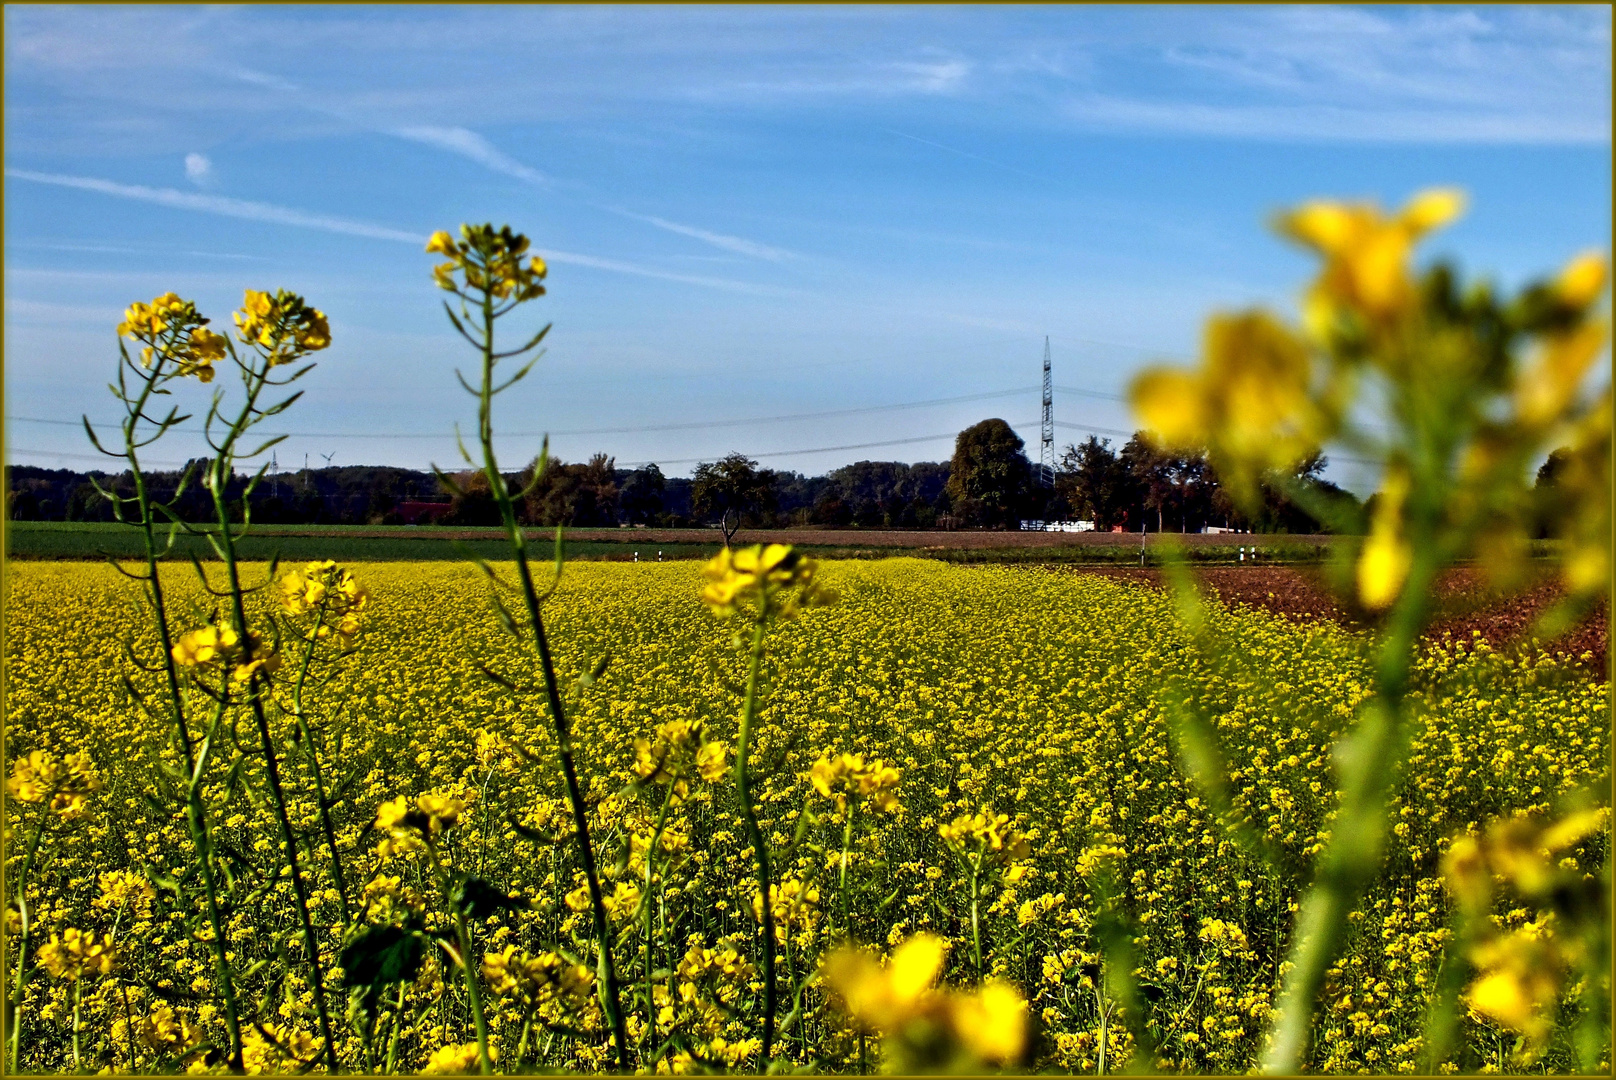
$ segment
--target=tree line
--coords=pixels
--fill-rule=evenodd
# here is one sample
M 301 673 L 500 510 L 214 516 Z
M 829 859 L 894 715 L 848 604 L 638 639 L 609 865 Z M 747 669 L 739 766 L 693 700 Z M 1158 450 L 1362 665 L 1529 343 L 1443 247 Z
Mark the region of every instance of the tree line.
M 1260 514 L 1244 515 L 1232 504 L 1203 455 L 1160 453 L 1138 432 L 1119 447 L 1098 435 L 1064 448 L 1050 486 L 1043 485 L 1020 437 L 1002 419 L 988 419 L 961 432 L 950 461 L 913 463 L 862 461 L 816 476 L 766 468 L 738 453 L 697 467 L 690 478 L 666 477 L 655 464 L 624 470 L 604 453 L 574 464 L 550 458 L 536 484 L 532 479 L 537 460 L 507 479 L 527 491 L 521 502 L 522 520 L 533 526 L 613 527 L 623 525 L 686 527 L 720 524 L 725 528 L 808 526 L 904 529 L 961 528 L 1016 529 L 1023 520 L 1090 520 L 1098 530 L 1197 532 L 1207 525 L 1271 533 L 1312 533 L 1322 528 L 1277 488 L 1268 489 Z M 485 476 L 469 473 L 451 476 L 447 485 L 431 472 L 384 466 L 343 466 L 264 475 L 251 492 L 252 520 L 280 524 L 401 524 L 494 525 L 498 516 Z M 12 521 L 112 521 L 111 507 L 95 487 L 132 491 L 131 476 L 12 465 L 8 470 L 6 505 Z M 1326 460 L 1318 455 L 1299 468 L 1296 479 L 1357 510 L 1355 497 L 1320 476 Z M 186 520 L 211 521 L 211 502 L 193 480 L 174 505 Z M 148 481 L 158 499 L 171 500 L 184 473 L 153 473 Z M 237 476 L 229 498 L 239 504 L 249 478 Z M 1553 485 L 1553 458 L 1539 473 L 1539 486 Z M 199 461 L 190 464 L 193 477 L 200 474 Z

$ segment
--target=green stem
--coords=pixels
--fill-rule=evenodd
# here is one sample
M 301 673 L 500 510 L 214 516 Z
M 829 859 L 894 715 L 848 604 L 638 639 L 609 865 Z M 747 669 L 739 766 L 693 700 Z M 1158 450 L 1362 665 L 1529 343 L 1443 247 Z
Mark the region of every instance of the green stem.
M 205 805 L 201 796 L 202 769 L 198 769 L 192 738 L 188 728 L 166 610 L 166 602 L 160 579 L 152 502 L 136 453 L 136 424 L 158 379 L 155 371 L 130 410 L 124 425 L 126 452 L 135 486 L 147 567 L 147 585 L 153 608 L 175 730 L 180 740 L 188 776 L 186 807 L 187 826 L 202 877 L 210 927 L 214 936 L 213 948 L 216 977 L 223 1000 L 227 1033 L 230 1043 L 227 1062 L 232 1071 L 243 1072 L 242 1041 L 233 975 L 227 954 L 228 946 L 212 863 L 212 846 Z
M 980 874 L 983 856 L 980 852 L 971 870 L 970 897 L 973 958 L 976 977 L 980 983 L 983 973 L 983 963 L 980 934 L 979 908 L 980 890 Z
M 654 882 L 654 858 L 662 837 L 678 781 L 676 777 L 670 779 L 646 856 L 645 885 L 640 901 L 644 915 L 643 933 L 644 997 L 646 1012 L 646 1037 L 642 1044 L 640 1055 L 644 1066 L 645 1046 L 656 1048 L 656 1009 L 653 990 L 653 950 L 652 946 L 654 907 L 651 901 Z
M 11 1073 L 15 1074 L 19 1070 L 22 1023 L 21 1003 L 30 972 L 28 959 L 32 944 L 33 923 L 26 897 L 27 881 L 50 818 L 49 803 L 54 797 L 54 790 L 43 802 L 41 813 L 17 880 L 16 895 L 21 924 L 21 935 L 14 992 L 7 1003 L 7 1014 L 11 1037 Z
M 752 728 L 758 705 L 757 691 L 768 615 L 767 602 L 764 598 L 754 631 L 750 650 L 748 676 L 737 742 L 737 757 L 734 775 L 748 838 L 753 848 L 759 891 L 762 901 L 764 1006 L 764 1023 L 762 1037 L 762 1066 L 766 1070 L 770 1062 L 777 1006 L 775 926 L 772 907 L 771 876 L 767 847 L 758 824 L 750 793 L 749 756 Z
M 352 925 L 353 919 L 335 833 L 323 784 L 323 777 L 318 750 L 307 722 L 303 705 L 302 694 L 316 645 L 317 634 L 323 623 L 327 600 L 323 597 L 316 613 L 314 628 L 306 646 L 293 692 L 293 713 L 310 767 L 315 788 L 318 811 L 330 861 L 334 884 L 339 894 L 345 928 Z
M 491 1075 L 492 1065 L 488 1047 L 488 1035 L 472 958 L 472 944 L 463 908 L 458 904 L 453 904 L 457 933 L 462 955 L 462 969 L 478 1042 L 481 1075 Z
M 482 304 L 484 326 L 482 379 L 479 403 L 479 433 L 484 456 L 484 468 L 512 547 L 535 645 L 538 652 L 557 745 L 557 751 L 572 814 L 579 853 L 588 887 L 597 945 L 597 962 L 602 1006 L 612 1030 L 619 1070 L 628 1068 L 628 1040 L 610 938 L 609 925 L 588 827 L 588 816 L 577 774 L 571 738 L 540 610 L 541 604 L 526 555 L 525 542 L 505 480 L 500 472 L 493 448 L 491 410 L 493 391 L 495 298 L 485 291 Z
M 399 987 L 392 1029 L 389 1039 L 389 1045 L 384 1072 L 391 1075 L 395 1070 L 397 1051 L 400 1033 L 403 1026 L 404 1008 L 404 1002 L 407 984 L 401 981 Z
M 324 976 L 297 853 L 297 837 L 289 816 L 276 753 L 263 700 L 265 689 L 260 671 L 254 671 L 249 680 L 248 695 L 260 737 L 266 769 L 266 780 L 274 800 L 277 818 L 286 847 L 287 863 L 311 974 L 312 991 L 328 1066 L 335 1073 L 338 1069 L 335 1046 L 323 986 Z M 220 531 L 220 550 L 224 556 L 232 605 L 232 618 L 245 664 L 253 660 L 253 643 L 249 632 L 226 496 L 227 486 L 232 473 L 232 448 L 238 435 L 249 426 L 257 396 L 264 387 L 268 368 L 249 379 L 247 398 L 242 411 L 210 467 L 210 487 Z
M 1271 1042 L 1260 1067 L 1264 1073 L 1293 1074 L 1300 1070 L 1309 1046 L 1315 1005 L 1327 969 L 1344 943 L 1350 911 L 1379 871 L 1386 829 L 1386 801 L 1403 755 L 1407 723 L 1404 701 L 1414 648 L 1429 609 L 1428 597 L 1443 558 L 1432 546 L 1415 542 L 1415 563 L 1393 613 L 1377 657 L 1375 693 L 1360 713 L 1357 726 L 1337 747 L 1341 787 L 1340 805 L 1328 844 L 1319 861 L 1315 881 L 1304 898 L 1292 936 L 1289 962 L 1292 966 L 1282 987 Z
M 72 1048 L 75 1071 L 81 1070 L 81 1041 L 80 1037 L 81 1019 L 81 1006 L 83 975 L 82 969 L 74 979 L 73 1015 L 72 1020 Z
M 838 884 L 842 928 L 845 940 L 851 942 L 855 936 L 851 921 L 847 883 L 851 842 L 853 830 L 853 818 L 858 806 L 856 797 L 849 796 L 843 833 Z

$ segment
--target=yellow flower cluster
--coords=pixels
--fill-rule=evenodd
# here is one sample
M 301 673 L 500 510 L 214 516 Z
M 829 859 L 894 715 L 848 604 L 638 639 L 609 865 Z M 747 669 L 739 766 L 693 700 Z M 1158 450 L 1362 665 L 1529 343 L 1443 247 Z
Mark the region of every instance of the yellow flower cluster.
M 1278 218 L 1279 229 L 1318 253 L 1324 264 L 1308 290 L 1301 330 L 1261 310 L 1214 316 L 1207 321 L 1201 364 L 1195 369 L 1155 368 L 1140 374 L 1131 388 L 1135 410 L 1160 447 L 1204 452 L 1236 501 L 1254 507 L 1262 484 L 1283 476 L 1335 437 L 1375 448 L 1386 469 L 1356 567 L 1356 599 L 1368 611 L 1388 610 L 1404 591 L 1419 543 L 1438 546 L 1410 535 L 1410 528 L 1446 530 L 1461 557 L 1475 555 L 1497 583 L 1519 580 L 1532 530 L 1529 471 L 1550 450 L 1567 447 L 1564 580 L 1573 596 L 1587 597 L 1608 588 L 1610 393 L 1592 406 L 1579 402 L 1581 387 L 1609 338 L 1608 321 L 1593 314 L 1608 275 L 1605 257 L 1591 252 L 1575 257 L 1553 282 L 1529 288 L 1514 303 L 1497 302 L 1485 287 L 1463 299 L 1446 268 L 1416 280 L 1409 264 L 1419 238 L 1459 216 L 1465 201 L 1457 191 L 1433 190 L 1418 195 L 1398 214 L 1388 215 L 1371 205 L 1314 201 Z M 1354 422 L 1354 405 L 1367 368 L 1375 368 L 1398 430 L 1365 433 Z M 1435 455 L 1414 433 L 1435 430 L 1456 445 Z
M 247 652 L 242 648 L 241 637 L 233 627 L 221 622 L 187 631 L 177 639 L 171 650 L 174 661 L 183 668 L 196 668 L 217 665 L 231 665 L 231 681 L 238 684 L 248 682 L 255 673 L 272 674 L 280 668 L 281 658 L 258 631 L 248 630 L 248 639 L 251 646 L 251 659 L 246 659 Z
M 177 361 L 175 374 L 179 376 L 196 375 L 202 383 L 210 382 L 214 376 L 214 363 L 226 356 L 227 340 L 206 328 L 207 319 L 200 315 L 194 303 L 169 292 L 154 299 L 150 304 L 135 302 L 126 310 L 124 319 L 117 327 L 117 334 L 144 343 L 141 353 L 142 364 L 150 369 L 156 356 Z
M 477 1073 L 480 1060 L 480 1052 L 478 1043 L 474 1041 L 468 1043 L 445 1045 L 432 1052 L 421 1069 L 422 1075 L 467 1075 Z M 495 1057 L 491 1047 L 490 1057 Z
M 997 813 L 989 806 L 975 813 L 962 815 L 945 824 L 939 825 L 938 831 L 944 843 L 961 855 L 971 859 L 980 859 L 985 866 L 1000 865 L 1028 858 L 1031 853 L 1031 843 L 1012 825 L 1009 814 Z
M 1563 946 L 1556 939 L 1551 918 L 1541 917 L 1508 933 L 1498 932 L 1490 918 L 1497 883 L 1508 884 L 1519 897 L 1545 904 L 1560 895 L 1574 895 L 1583 878 L 1573 858 L 1568 866 L 1560 861 L 1561 853 L 1608 829 L 1610 810 L 1604 807 L 1579 811 L 1553 823 L 1522 815 L 1497 821 L 1480 837 L 1468 834 L 1455 840 L 1442 862 L 1448 885 L 1473 923 L 1485 927 L 1469 956 L 1479 973 L 1466 992 L 1472 1012 L 1525 1035 L 1528 1048 L 1540 1051 L 1551 1032 L 1566 962 Z
M 726 548 L 705 565 L 703 574 L 707 582 L 701 593 L 702 599 L 720 616 L 731 616 L 742 602 L 750 602 L 760 619 L 778 618 L 784 620 L 792 618 L 803 608 L 826 606 L 836 602 L 837 594 L 817 581 L 815 562 L 788 545 L 769 544 L 734 550 Z
M 449 260 L 434 267 L 433 276 L 441 289 L 458 292 L 461 286 L 456 280 L 457 273 L 466 288 L 502 300 L 525 301 L 545 294 L 543 280 L 548 271 L 543 259 L 536 255 L 523 259 L 530 246 L 529 239 L 505 226 L 495 231 L 491 224 L 478 225 L 462 224 L 460 242 L 441 230 L 432 234 L 425 249 L 428 253 L 443 254 Z
M 640 781 L 659 785 L 674 784 L 677 797 L 683 798 L 687 793 L 689 777 L 694 774 L 709 783 L 717 783 L 726 773 L 727 744 L 720 741 L 707 741 L 701 723 L 682 719 L 666 721 L 657 727 L 654 738 L 636 737 L 633 743 L 636 755 L 634 771 Z
M 7 793 L 16 801 L 27 803 L 49 800 L 51 811 L 70 821 L 85 816 L 88 797 L 102 789 L 103 781 L 87 750 L 79 750 L 62 761 L 46 750 L 36 750 L 14 760 L 12 770 L 7 782 Z
M 514 996 L 531 1007 L 555 1002 L 572 1012 L 582 1011 L 594 994 L 594 976 L 586 966 L 567 960 L 553 951 L 533 956 L 508 944 L 503 950 L 485 954 L 481 973 L 495 993 L 499 997 Z
M 148 1048 L 164 1056 L 172 1056 L 197 1044 L 200 1040 L 200 1032 L 187 1016 L 166 1004 L 157 1004 L 148 1016 L 140 1018 L 137 1027 L 139 1040 Z
M 440 793 L 426 793 L 412 800 L 407 796 L 400 796 L 379 805 L 374 821 L 375 828 L 387 834 L 376 849 L 380 857 L 411 853 L 420 849 L 422 841 L 434 842 L 447 831 L 458 825 L 466 807 L 465 799 Z
M 245 290 L 242 308 L 233 315 L 238 337 L 243 343 L 259 347 L 271 367 L 295 362 L 310 353 L 327 348 L 331 342 L 331 333 L 325 314 L 307 305 L 301 296 L 280 289 L 273 295 L 251 289 Z
M 361 626 L 360 614 L 368 606 L 369 594 L 351 572 L 330 560 L 308 562 L 304 568 L 287 572 L 278 581 L 282 610 L 292 617 L 312 613 L 316 616 L 313 624 L 305 633 L 306 638 L 323 638 L 335 634 L 342 650 L 350 650 Z
M 71 982 L 82 978 L 109 974 L 114 970 L 115 954 L 111 937 L 99 938 L 94 931 L 83 931 L 69 927 L 58 933 L 53 933 L 48 943 L 40 947 L 37 956 L 39 964 L 54 977 Z
M 1311 202 L 1279 218 L 1279 229 L 1317 251 L 1324 258 L 1324 268 L 1308 294 L 1307 313 L 1309 324 L 1320 331 L 1341 319 L 1367 319 L 1384 325 L 1406 316 L 1417 298 L 1407 265 L 1413 248 L 1421 237 L 1457 218 L 1465 208 L 1465 195 L 1453 189 L 1432 189 L 1416 195 L 1400 213 L 1389 217 L 1373 204 L 1347 204 L 1325 201 Z
M 792 929 L 807 930 L 817 921 L 820 891 L 814 883 L 793 879 L 786 879 L 777 884 L 771 884 L 771 893 L 773 897 L 772 912 L 776 926 L 776 933 L 783 941 Z M 752 899 L 753 918 L 761 925 L 763 919 L 763 899 L 761 891 L 756 891 Z
M 865 800 L 877 811 L 892 813 L 900 807 L 895 793 L 900 780 L 899 771 L 878 759 L 867 763 L 862 755 L 844 753 L 836 756 L 827 755 L 817 760 L 807 776 L 815 790 L 823 797 L 835 799 L 839 810 L 845 810 L 849 795 Z
M 1027 1002 L 1023 995 L 1005 982 L 989 981 L 976 994 L 934 989 L 948 946 L 936 935 L 918 934 L 904 942 L 884 964 L 860 949 L 834 952 L 825 959 L 824 978 L 843 1008 L 861 1028 L 884 1035 L 899 1068 L 947 1065 L 955 1069 L 1019 1064 L 1028 1040 Z

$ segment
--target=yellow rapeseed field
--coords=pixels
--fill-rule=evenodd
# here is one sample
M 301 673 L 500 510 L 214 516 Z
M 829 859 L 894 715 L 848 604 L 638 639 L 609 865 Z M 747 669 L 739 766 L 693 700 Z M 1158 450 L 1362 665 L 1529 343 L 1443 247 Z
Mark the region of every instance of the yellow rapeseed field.
M 1371 643 L 1331 625 L 1214 608 L 1213 625 L 1227 647 L 1212 664 L 1194 653 L 1164 594 L 1093 575 L 897 559 L 820 566 L 840 602 L 779 625 L 770 634 L 752 750 L 754 804 L 771 853 L 782 1000 L 774 1057 L 839 1072 L 879 1068 L 882 1049 L 848 1018 L 892 1014 L 935 972 L 962 991 L 952 1020 L 983 1062 L 1019 1058 L 1006 1017 L 1028 1010 L 1035 1067 L 1092 1072 L 1127 1060 L 1135 1030 L 1102 990 L 1105 926 L 1125 925 L 1141 1011 L 1163 1068 L 1243 1072 L 1259 1058 L 1298 900 L 1327 838 L 1338 784 L 1330 748 L 1372 689 Z M 497 1067 L 605 1068 L 610 1048 L 595 986 L 590 912 L 534 654 L 499 629 L 485 577 L 467 564 L 349 566 L 370 597 L 351 653 L 317 661 L 304 691 L 305 737 L 285 697 L 290 659 L 268 680 L 271 721 L 325 969 L 341 1067 L 369 1071 L 474 1071 L 479 1047 L 435 879 L 437 861 L 497 885 L 493 898 L 469 897 L 491 1055 Z M 183 807 L 181 763 L 141 588 L 105 565 L 22 563 L 10 567 L 7 771 L 27 796 L 27 769 L 58 763 L 57 806 L 11 798 L 9 874 L 17 875 L 36 822 L 47 823 L 27 885 L 41 967 L 21 1002 L 23 1070 L 218 1068 L 226 1037 Z M 725 750 L 732 754 L 748 651 L 702 601 L 698 565 L 571 564 L 543 609 L 571 719 L 635 1060 L 674 1070 L 758 1067 L 760 896 Z M 1314 1064 L 1323 1071 L 1414 1071 L 1453 920 L 1441 863 L 1454 841 L 1500 817 L 1559 814 L 1560 796 L 1601 779 L 1609 752 L 1608 689 L 1546 655 L 1504 658 L 1478 645 L 1422 655 L 1411 682 L 1415 726 L 1395 792 L 1383 873 L 1350 916 L 1351 939 L 1327 974 Z M 298 1070 L 320 1053 L 298 919 L 251 719 L 233 709 L 215 737 L 217 762 L 205 783 L 248 1071 Z M 344 991 L 343 947 L 364 924 L 438 930 L 418 975 L 371 997 Z M 1201 702 L 1223 738 L 1238 821 L 1219 821 L 1181 769 L 1166 710 L 1174 694 Z M 890 954 L 891 985 L 842 1001 L 827 993 L 825 956 L 849 937 Z M 1508 1069 L 1516 1035 L 1476 1011 L 1460 1018 L 1463 1061 Z M 187 566 L 163 567 L 175 627 L 215 624 L 215 604 Z M 1597 874 L 1606 857 L 1605 828 L 1559 851 L 1562 871 Z M 343 880 L 333 870 L 304 746 L 317 744 Z M 1491 910 L 1496 927 L 1532 938 L 1550 917 L 1506 900 Z M 1569 1067 L 1568 1034 L 1555 1028 L 1540 1063 Z M 274 587 L 247 597 L 258 626 L 283 599 Z M 1551 984 L 1570 1017 L 1579 987 Z M 1264 837 L 1274 857 L 1258 859 L 1246 835 Z M 244 582 L 265 581 L 263 564 L 243 564 Z

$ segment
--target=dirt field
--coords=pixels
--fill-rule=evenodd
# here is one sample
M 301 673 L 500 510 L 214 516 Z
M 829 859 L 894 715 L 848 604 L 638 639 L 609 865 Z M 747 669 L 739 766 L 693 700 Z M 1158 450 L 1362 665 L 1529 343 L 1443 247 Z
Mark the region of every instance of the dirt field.
M 1536 618 L 1561 594 L 1553 581 L 1542 581 L 1506 598 L 1490 592 L 1474 569 L 1458 568 L 1445 575 L 1439 585 L 1439 614 L 1427 636 L 1432 641 L 1449 637 L 1468 641 L 1477 630 L 1493 649 L 1504 650 L 1516 646 Z M 1355 619 L 1336 602 L 1321 582 L 1317 568 L 1259 567 L 1206 568 L 1195 572 L 1227 602 L 1243 603 L 1294 619 L 1320 618 L 1351 624 Z M 1551 649 L 1578 659 L 1600 680 L 1608 678 L 1608 605 L 1603 603 L 1566 635 L 1552 643 Z M 1150 569 L 1074 566 L 1070 572 L 1096 573 L 1160 585 L 1160 572 Z
M 1101 532 L 1075 533 L 968 530 L 944 531 L 798 528 L 794 529 L 742 530 L 735 536 L 735 544 L 772 543 L 841 548 L 902 548 L 933 551 L 1001 548 L 1140 547 L 1142 534 Z M 1226 534 L 1169 534 L 1148 533 L 1142 538 L 1146 547 L 1153 547 L 1165 540 L 1193 548 L 1253 546 L 1290 548 L 1328 545 L 1331 536 Z M 715 529 L 569 529 L 568 538 L 583 541 L 608 541 L 632 538 L 654 543 L 690 543 L 721 538 Z

